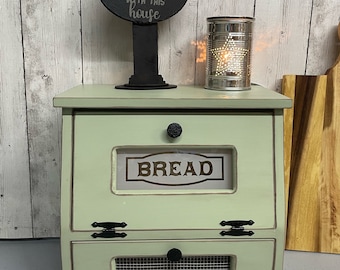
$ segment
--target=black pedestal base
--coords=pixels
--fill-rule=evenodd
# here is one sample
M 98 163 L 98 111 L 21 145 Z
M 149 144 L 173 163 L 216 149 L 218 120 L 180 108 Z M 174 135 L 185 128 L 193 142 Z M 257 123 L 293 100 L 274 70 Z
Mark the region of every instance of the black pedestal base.
M 130 77 L 129 82 L 128 84 L 120 85 L 119 85 L 114 88 L 119 89 L 141 90 L 167 89 L 175 88 L 178 86 L 174 85 L 170 85 L 164 81 L 162 76 L 160 75 L 151 74 L 142 70 L 139 74 L 135 74 Z
M 169 84 L 156 85 L 152 84 L 148 85 L 139 85 L 125 84 L 123 85 L 118 85 L 114 87 L 117 89 L 134 90 L 148 90 L 165 89 L 170 89 L 175 88 L 178 86 Z

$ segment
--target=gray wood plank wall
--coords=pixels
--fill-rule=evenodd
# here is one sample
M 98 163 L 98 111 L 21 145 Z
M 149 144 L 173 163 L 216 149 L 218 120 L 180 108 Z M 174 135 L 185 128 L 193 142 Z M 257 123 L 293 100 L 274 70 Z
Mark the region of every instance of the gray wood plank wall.
M 53 96 L 81 83 L 108 83 L 117 84 L 126 83 L 133 70 L 131 24 L 116 17 L 107 11 L 99 0 L 1 0 L 0 7 L 0 238 L 59 237 L 60 163 L 60 145 L 61 111 L 52 107 Z M 177 84 L 190 84 L 203 85 L 205 64 L 201 56 L 204 51 L 204 44 L 206 33 L 206 18 L 212 16 L 255 16 L 252 61 L 252 81 L 279 92 L 282 74 L 305 74 L 310 75 L 323 74 L 334 62 L 339 51 L 336 29 L 340 14 L 340 2 L 336 0 L 227 0 L 189 0 L 181 12 L 170 19 L 159 24 L 159 54 L 160 72 L 167 82 Z

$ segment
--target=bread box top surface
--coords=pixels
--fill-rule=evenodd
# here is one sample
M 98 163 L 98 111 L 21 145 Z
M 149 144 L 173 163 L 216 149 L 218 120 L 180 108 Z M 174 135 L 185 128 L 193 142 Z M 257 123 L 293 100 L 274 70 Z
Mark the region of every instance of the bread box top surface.
M 165 109 L 169 108 L 174 109 L 281 109 L 291 107 L 291 99 L 276 92 L 257 85 L 252 85 L 251 90 L 241 91 L 220 91 L 208 90 L 201 87 L 187 86 L 178 86 L 177 88 L 164 90 L 121 90 L 115 89 L 113 85 L 79 85 L 64 92 L 56 96 L 53 101 L 54 107 L 71 108 L 108 109 Z

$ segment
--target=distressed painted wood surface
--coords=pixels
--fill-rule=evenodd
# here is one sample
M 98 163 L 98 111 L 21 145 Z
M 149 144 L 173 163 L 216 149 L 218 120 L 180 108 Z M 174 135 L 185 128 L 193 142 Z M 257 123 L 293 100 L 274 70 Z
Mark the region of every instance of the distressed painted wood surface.
M 132 36 L 132 27 L 131 23 L 117 17 L 107 10 L 100 0 L 96 1 L 90 0 L 81 0 L 81 19 L 83 72 L 83 83 L 110 83 L 121 84 L 126 83 L 129 77 L 133 72 Z
M 23 57 L 20 16 L 20 0 L 14 0 L 12 1 L 7 1 L 6 5 L 0 4 L 0 238 L 32 237 L 32 224 L 31 207 L 30 184 L 28 149 L 27 131 L 24 78 Z
M 0 140 L 0 191 L 4 193 L 4 197 L 0 199 L 0 237 L 51 237 L 59 235 L 60 128 L 61 124 L 60 111 L 52 107 L 52 96 L 80 83 L 110 83 L 119 84 L 126 83 L 133 71 L 132 40 L 131 23 L 120 19 L 112 14 L 101 4 L 100 0 L 28 0 L 24 1 L 3 0 L 0 6 L 1 19 L 0 58 L 1 63 L 0 102 L 1 129 Z M 331 56 L 323 57 L 323 50 L 326 54 L 337 49 L 333 41 L 332 33 L 338 22 L 339 4 L 337 0 L 318 1 L 266 0 L 216 0 L 212 1 L 198 0 L 188 0 L 183 10 L 170 19 L 159 24 L 159 64 L 160 72 L 167 82 L 175 84 L 190 84 L 203 85 L 205 73 L 205 56 L 206 18 L 212 16 L 255 16 L 252 61 L 253 81 L 274 90 L 278 90 L 283 74 L 305 74 L 305 70 L 322 75 L 326 68 L 332 65 Z M 324 43 L 329 44 L 325 51 Z
M 337 26 L 340 19 L 340 0 L 314 0 L 312 9 L 311 18 L 310 36 L 308 46 L 308 53 L 306 67 L 306 74 L 314 75 L 325 74 L 328 69 L 333 65 L 339 53 L 340 48 L 337 33 Z
M 297 1 L 279 1 L 264 0 L 260 1 L 256 1 L 256 6 L 255 15 L 256 21 L 254 31 L 253 66 L 253 81 L 274 90 L 279 91 L 281 79 L 284 74 L 299 74 L 303 75 L 305 71 L 305 58 L 307 54 L 310 16 L 312 4 L 313 0 Z
M 189 85 L 195 83 L 195 67 L 196 49 L 195 45 L 197 32 L 196 31 L 197 23 L 193 24 L 192 22 L 197 22 L 197 16 L 198 0 L 188 0 L 183 9 L 169 20 L 160 23 L 159 28 L 159 69 L 166 82 L 173 84 L 182 84 Z M 181 36 L 176 34 L 180 28 L 181 30 Z M 185 35 L 185 39 L 181 38 Z M 174 72 L 175 69 L 178 72 Z
M 22 10 L 23 39 L 26 93 L 28 127 L 29 141 L 31 199 L 32 203 L 33 237 L 45 237 L 59 235 L 60 173 L 60 146 L 61 118 L 60 111 L 52 107 L 52 99 L 55 94 L 80 83 L 82 78 L 81 59 L 80 8 L 78 0 L 56 1 L 48 0 L 23 1 Z M 29 181 L 27 178 L 21 181 Z

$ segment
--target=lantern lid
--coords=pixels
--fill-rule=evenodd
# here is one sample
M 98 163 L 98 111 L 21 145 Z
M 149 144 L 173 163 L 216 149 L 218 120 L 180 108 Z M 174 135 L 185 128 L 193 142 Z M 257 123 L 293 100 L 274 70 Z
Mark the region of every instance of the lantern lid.
M 214 22 L 218 21 L 225 22 L 242 22 L 253 21 L 256 19 L 253 17 L 246 17 L 228 16 L 218 16 L 216 17 L 208 17 L 207 20 L 209 22 Z

